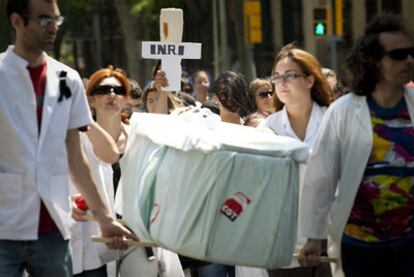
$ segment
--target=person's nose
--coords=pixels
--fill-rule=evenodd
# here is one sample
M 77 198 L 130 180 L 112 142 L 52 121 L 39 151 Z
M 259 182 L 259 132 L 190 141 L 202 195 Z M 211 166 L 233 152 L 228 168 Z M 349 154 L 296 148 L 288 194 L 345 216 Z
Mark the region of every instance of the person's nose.
M 47 26 L 47 30 L 50 32 L 56 34 L 59 29 L 59 27 L 56 21 L 54 20 L 50 22 Z
M 407 58 L 408 63 L 413 64 L 414 64 L 414 58 L 413 54 L 409 54 Z

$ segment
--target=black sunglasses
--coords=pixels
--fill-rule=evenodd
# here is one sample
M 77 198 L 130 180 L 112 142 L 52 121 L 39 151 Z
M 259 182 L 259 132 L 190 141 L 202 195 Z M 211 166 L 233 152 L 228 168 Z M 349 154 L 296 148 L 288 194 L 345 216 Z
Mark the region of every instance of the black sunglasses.
M 127 90 L 124 87 L 120 86 L 102 85 L 103 86 L 98 86 L 93 89 L 91 94 L 94 95 L 106 95 L 112 93 L 110 92 L 114 92 L 117 95 L 125 96 L 127 94 Z
M 414 57 L 414 47 L 410 47 L 412 48 L 400 48 L 389 51 L 388 51 L 384 54 L 386 55 L 392 59 L 402 61 L 400 60 L 405 60 L 408 56 L 409 54 L 413 59 Z
M 266 98 L 270 96 L 270 98 L 273 94 L 273 91 L 264 91 L 266 92 L 262 92 L 258 93 L 258 96 L 261 98 Z

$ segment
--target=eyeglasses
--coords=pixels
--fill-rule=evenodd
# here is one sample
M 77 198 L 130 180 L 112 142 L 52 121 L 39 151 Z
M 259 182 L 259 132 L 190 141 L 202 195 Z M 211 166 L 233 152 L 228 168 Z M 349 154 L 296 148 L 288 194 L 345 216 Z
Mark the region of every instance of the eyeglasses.
M 300 77 L 304 77 L 304 75 L 303 74 L 295 73 L 286 73 L 288 74 L 280 75 L 272 76 L 272 77 L 271 81 L 276 84 L 278 84 L 281 82 L 285 83 L 291 81 L 295 80 Z
M 261 92 L 257 94 L 257 96 L 264 99 L 264 98 L 271 97 L 273 95 L 273 91 L 263 91 L 265 92 Z
M 46 27 L 53 22 L 55 24 L 58 26 L 60 26 L 62 25 L 64 21 L 64 17 L 62 16 L 51 17 L 46 15 L 34 16 L 36 17 L 25 15 L 26 14 L 22 14 L 20 15 L 24 18 L 30 19 L 34 19 L 37 20 L 41 27 Z
M 107 95 L 113 92 L 117 95 L 125 96 L 127 94 L 127 90 L 124 87 L 120 86 L 102 85 L 103 86 L 98 86 L 93 89 L 91 93 L 91 95 Z
M 386 55 L 391 58 L 391 59 L 400 61 L 405 60 L 408 56 L 409 54 L 413 59 L 414 57 L 414 47 L 410 47 L 412 48 L 399 48 L 388 51 L 384 54 Z

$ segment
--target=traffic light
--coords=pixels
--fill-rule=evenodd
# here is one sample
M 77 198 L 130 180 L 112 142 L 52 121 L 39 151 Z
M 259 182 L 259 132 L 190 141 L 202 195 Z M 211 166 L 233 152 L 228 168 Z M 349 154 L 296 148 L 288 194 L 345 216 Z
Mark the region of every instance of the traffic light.
M 331 32 L 330 21 L 329 10 L 328 6 L 322 6 L 318 7 L 314 7 L 313 10 L 313 32 L 315 36 L 325 36 L 332 33 Z

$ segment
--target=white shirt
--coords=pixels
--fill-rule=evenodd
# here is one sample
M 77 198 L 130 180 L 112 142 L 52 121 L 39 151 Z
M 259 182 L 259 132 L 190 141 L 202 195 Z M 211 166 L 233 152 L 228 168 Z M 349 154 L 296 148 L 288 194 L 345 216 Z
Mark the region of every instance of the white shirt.
M 292 128 L 289 119 L 285 105 L 282 110 L 278 112 L 274 113 L 267 117 L 265 121 L 261 123 L 259 127 L 266 127 L 271 129 L 279 135 L 291 137 L 300 140 Z M 305 136 L 304 142 L 308 144 L 311 148 L 315 143 L 318 129 L 323 117 L 323 116 L 327 109 L 327 107 L 323 107 L 319 106 L 316 102 L 313 102 L 312 109 Z
M 27 68 L 28 62 L 13 51 L 14 47 L 10 46 L 0 59 L 0 192 L 0 239 L 15 240 L 36 240 L 38 236 L 38 228 L 40 209 L 40 199 L 42 199 L 51 216 L 65 239 L 69 238 L 70 213 L 69 186 L 67 153 L 65 141 L 68 130 L 88 125 L 92 120 L 80 76 L 76 71 L 49 57 L 44 53 L 47 65 L 47 75 L 43 110 L 41 131 L 39 136 L 36 112 L 36 100 L 32 82 Z M 66 82 L 72 93 L 71 97 L 58 102 L 60 92 L 59 85 L 59 75 L 62 70 L 67 72 Z

